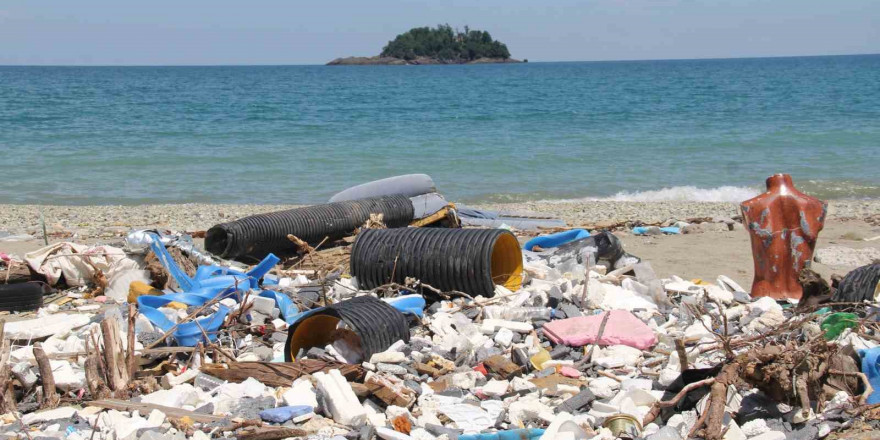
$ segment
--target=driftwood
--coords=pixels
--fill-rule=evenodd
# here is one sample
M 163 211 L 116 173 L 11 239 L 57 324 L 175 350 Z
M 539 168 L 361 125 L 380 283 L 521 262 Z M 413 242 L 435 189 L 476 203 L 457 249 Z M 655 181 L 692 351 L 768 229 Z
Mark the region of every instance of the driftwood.
M 359 365 L 344 364 L 344 363 L 305 359 L 300 361 L 284 363 L 254 362 L 235 362 L 224 365 L 218 364 L 206 364 L 201 366 L 201 371 L 220 379 L 238 383 L 252 377 L 266 385 L 274 387 L 291 385 L 292 381 L 300 377 L 322 371 L 337 369 L 350 381 L 362 381 L 365 375 L 364 369 Z
M 126 389 L 129 382 L 129 376 L 119 332 L 120 332 L 118 320 L 111 318 L 101 321 L 101 327 L 104 344 L 103 352 L 104 362 L 106 369 L 107 381 L 114 392 L 118 392 Z
M 42 395 L 41 408 L 56 408 L 60 402 L 60 398 L 57 393 L 53 374 L 49 359 L 47 357 L 42 347 L 42 344 L 38 342 L 33 346 L 33 352 L 40 374 L 42 385 Z
M 236 433 L 236 437 L 240 440 L 278 440 L 293 437 L 303 437 L 309 434 L 308 432 L 302 429 L 294 428 L 253 428 L 255 429 L 245 430 Z
M 86 384 L 92 399 L 101 399 L 109 397 L 111 391 L 107 387 L 100 369 L 99 355 L 97 349 L 93 350 L 89 350 L 91 338 L 86 338 L 85 344 L 87 355 L 84 365 Z
M 142 414 L 148 414 L 153 410 L 159 410 L 169 417 L 179 418 L 188 417 L 195 422 L 204 423 L 216 423 L 216 422 L 232 424 L 231 420 L 226 417 L 198 413 L 178 408 L 146 403 L 138 403 L 129 401 L 112 399 L 105 399 L 89 402 L 87 405 L 107 409 L 111 409 L 119 411 L 138 411 Z

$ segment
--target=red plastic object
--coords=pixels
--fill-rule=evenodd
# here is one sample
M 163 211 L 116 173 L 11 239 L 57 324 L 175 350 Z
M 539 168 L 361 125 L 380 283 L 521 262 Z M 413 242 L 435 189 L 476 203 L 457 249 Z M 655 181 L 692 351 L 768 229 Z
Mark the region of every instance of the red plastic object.
M 488 372 L 484 364 L 482 363 L 481 363 L 474 367 L 473 366 L 473 370 L 481 373 L 485 376 L 488 376 Z
M 777 174 L 768 178 L 766 182 L 767 188 L 766 192 L 741 204 L 744 222 L 750 235 L 755 274 L 751 294 L 754 297 L 768 296 L 775 299 L 800 299 L 802 295 L 802 288 L 798 282 L 798 274 L 812 258 L 817 237 L 824 225 L 827 212 L 827 203 L 802 193 L 795 188 L 789 174 Z

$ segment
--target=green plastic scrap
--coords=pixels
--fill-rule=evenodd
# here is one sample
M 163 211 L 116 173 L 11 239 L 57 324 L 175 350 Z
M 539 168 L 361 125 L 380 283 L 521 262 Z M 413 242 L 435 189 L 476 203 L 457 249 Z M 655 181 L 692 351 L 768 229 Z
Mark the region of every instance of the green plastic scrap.
M 833 313 L 824 319 L 820 327 L 825 332 L 824 335 L 827 341 L 835 339 L 847 328 L 854 328 L 858 325 L 859 319 L 857 315 L 852 313 Z

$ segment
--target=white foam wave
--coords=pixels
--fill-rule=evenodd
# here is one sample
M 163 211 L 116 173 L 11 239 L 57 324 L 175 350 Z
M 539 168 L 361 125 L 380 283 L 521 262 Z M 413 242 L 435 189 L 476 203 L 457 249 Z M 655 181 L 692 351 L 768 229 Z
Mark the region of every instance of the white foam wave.
M 609 197 L 596 199 L 599 200 L 616 201 L 654 202 L 665 201 L 686 201 L 709 202 L 729 202 L 738 203 L 756 196 L 761 192 L 754 188 L 731 186 L 724 186 L 713 188 L 699 188 L 695 186 L 677 186 L 661 189 L 636 192 L 621 192 Z

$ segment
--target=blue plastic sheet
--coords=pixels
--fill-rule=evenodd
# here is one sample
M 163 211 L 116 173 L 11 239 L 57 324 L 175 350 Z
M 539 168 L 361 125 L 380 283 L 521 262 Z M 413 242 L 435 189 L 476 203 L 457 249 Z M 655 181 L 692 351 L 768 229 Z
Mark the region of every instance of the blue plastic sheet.
M 570 242 L 589 237 L 590 235 L 589 231 L 582 229 L 575 229 L 567 231 L 552 234 L 536 237 L 526 242 L 522 249 L 531 251 L 536 245 L 543 249 L 547 249 L 557 247 Z
M 858 350 L 862 360 L 862 374 L 863 372 L 874 390 L 867 400 L 867 404 L 876 404 L 880 403 L 880 347 L 876 347 L 866 350 Z
M 235 298 L 239 302 L 249 290 L 260 289 L 260 279 L 280 261 L 275 255 L 270 254 L 251 270 L 246 273 L 215 265 L 199 266 L 194 277 L 190 277 L 179 268 L 157 236 L 153 235 L 151 248 L 159 260 L 177 282 L 183 292 L 157 296 L 142 296 L 137 299 L 140 312 L 165 333 L 176 325 L 157 309 L 172 302 L 178 302 L 191 306 L 201 306 L 215 299 Z M 204 340 L 215 341 L 217 332 L 230 310 L 221 304 L 217 311 L 211 315 L 178 325 L 172 336 L 180 346 L 194 346 Z M 289 322 L 299 315 L 299 310 L 285 294 L 269 290 L 262 290 L 258 295 L 275 299 L 276 304 L 281 312 L 282 318 Z

